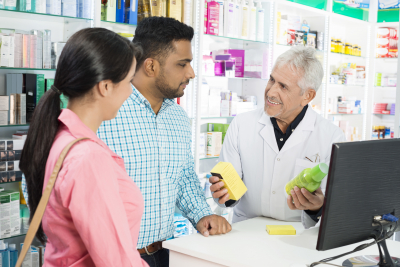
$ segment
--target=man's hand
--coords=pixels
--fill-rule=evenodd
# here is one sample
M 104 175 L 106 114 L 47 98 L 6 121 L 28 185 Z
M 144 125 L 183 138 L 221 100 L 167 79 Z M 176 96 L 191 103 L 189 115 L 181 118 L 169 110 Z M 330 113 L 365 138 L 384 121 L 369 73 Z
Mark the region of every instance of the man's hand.
M 314 193 L 310 193 L 309 191 L 304 188 L 300 189 L 296 186 L 293 191 L 292 189 L 291 192 L 291 196 L 289 195 L 287 199 L 287 203 L 290 209 L 293 210 L 304 210 L 317 211 L 323 206 L 324 200 L 324 195 L 320 187 Z
M 197 229 L 203 236 L 207 237 L 210 235 L 214 235 L 225 234 L 231 231 L 232 229 L 231 225 L 228 222 L 225 218 L 220 216 L 214 215 L 208 215 L 210 216 L 203 217 L 197 224 Z
M 223 181 L 222 183 L 218 177 L 214 176 L 213 176 L 211 178 L 210 176 L 209 182 L 213 185 L 210 187 L 210 191 L 214 193 L 212 194 L 213 198 L 218 198 L 219 200 L 218 202 L 221 204 L 225 204 L 225 202 L 229 200 L 229 196 L 228 191 L 226 188 L 221 189 L 224 185 Z

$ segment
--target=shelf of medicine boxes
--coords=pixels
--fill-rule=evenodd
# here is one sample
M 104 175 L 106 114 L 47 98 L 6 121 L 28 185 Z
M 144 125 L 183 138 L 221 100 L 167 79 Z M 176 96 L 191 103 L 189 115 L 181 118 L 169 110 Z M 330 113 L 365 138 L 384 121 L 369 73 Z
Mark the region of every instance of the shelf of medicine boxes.
M 237 41 L 250 42 L 255 43 L 268 44 L 268 43 L 264 41 L 260 41 L 245 39 L 232 37 L 224 36 L 214 35 L 208 34 L 204 34 L 204 36 L 207 36 L 212 38 L 216 40 L 216 41 L 220 40 L 221 41 L 230 40 Z
M 25 236 L 26 235 L 28 230 L 21 230 L 21 233 L 19 234 L 13 235 L 9 237 L 6 237 L 0 238 L 0 240 L 5 240 L 13 238 Z
M 28 70 L 35 71 L 56 71 L 56 69 L 49 69 L 33 68 L 21 68 L 5 67 L 0 67 L 0 70 L 17 70 L 30 71 Z
M 265 79 L 250 77 L 232 77 L 220 76 L 204 75 L 201 77 L 206 78 L 225 78 L 230 79 L 247 80 L 267 80 L 269 79 Z
M 330 54 L 335 56 L 342 57 L 351 57 L 352 59 L 355 58 L 367 59 L 367 57 L 362 56 L 358 56 L 346 54 L 337 53 L 333 52 L 330 52 Z
M 199 158 L 199 160 L 203 160 L 212 159 L 217 159 L 220 157 L 205 157 L 203 158 Z
M 17 124 L 19 125 L 15 124 L 10 124 L 6 125 L 0 125 L 0 128 L 5 127 L 25 127 L 30 125 L 28 124 Z
M 92 19 L 87 18 L 73 17 L 56 15 L 50 14 L 38 13 L 22 11 L 0 9 L 0 18 L 8 17 L 17 18 L 28 20 L 37 20 L 51 22 L 64 22 L 68 20 L 77 20 L 88 21 L 92 21 Z

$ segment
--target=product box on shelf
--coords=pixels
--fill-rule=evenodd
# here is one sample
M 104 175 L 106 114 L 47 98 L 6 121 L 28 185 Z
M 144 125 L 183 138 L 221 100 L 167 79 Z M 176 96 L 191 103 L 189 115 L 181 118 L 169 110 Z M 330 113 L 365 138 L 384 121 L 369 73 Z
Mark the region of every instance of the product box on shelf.
M 10 223 L 11 231 L 10 233 L 12 236 L 20 234 L 21 225 L 20 212 L 20 193 L 19 191 L 5 190 L 1 193 L 6 193 L 10 195 Z
M 245 50 L 231 49 L 224 50 L 225 55 L 226 54 L 230 54 L 233 59 L 234 57 L 235 61 L 235 77 L 244 77 L 244 72 L 245 54 Z
M 0 150 L 4 151 L 5 150 L 22 150 L 25 142 L 24 140 L 15 140 L 8 138 L 0 138 Z
M 207 133 L 200 133 L 199 136 L 199 157 L 201 158 L 205 158 L 207 153 Z
M 379 58 L 397 58 L 398 52 L 398 33 L 396 29 L 390 28 L 378 28 L 377 32 L 376 47 L 376 57 Z
M 220 155 L 221 150 L 222 146 L 222 132 L 207 132 L 207 156 L 210 157 L 219 157 Z
M 11 212 L 11 195 L 3 191 L 1 192 L 0 193 L 0 237 L 2 238 L 6 238 L 11 236 L 11 220 L 10 216 Z

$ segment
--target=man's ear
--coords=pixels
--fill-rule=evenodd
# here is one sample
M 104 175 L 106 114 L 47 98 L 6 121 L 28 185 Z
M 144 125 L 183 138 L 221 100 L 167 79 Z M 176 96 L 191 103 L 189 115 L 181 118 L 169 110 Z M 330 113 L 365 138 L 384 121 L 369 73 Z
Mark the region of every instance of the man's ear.
M 143 62 L 142 67 L 144 71 L 148 77 L 153 77 L 157 76 L 158 72 L 160 68 L 160 65 L 158 61 L 154 59 L 150 58 L 148 58 Z
M 314 99 L 316 95 L 316 91 L 313 89 L 308 89 L 302 96 L 303 100 L 302 98 L 302 106 L 306 106 L 308 104 Z

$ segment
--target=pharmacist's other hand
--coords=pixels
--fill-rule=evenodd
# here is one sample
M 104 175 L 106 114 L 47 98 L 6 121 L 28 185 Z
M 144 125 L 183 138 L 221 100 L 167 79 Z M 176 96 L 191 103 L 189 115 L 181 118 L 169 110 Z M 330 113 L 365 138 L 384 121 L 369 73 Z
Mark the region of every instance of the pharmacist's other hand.
M 232 230 L 231 226 L 225 218 L 217 215 L 210 215 L 202 218 L 197 224 L 197 229 L 203 236 L 207 237 L 210 235 L 214 235 L 225 234 L 231 231 Z
M 213 176 L 209 178 L 209 182 L 213 185 L 210 186 L 210 191 L 214 193 L 212 194 L 213 198 L 216 198 L 220 200 L 218 201 L 220 204 L 224 204 L 229 200 L 229 196 L 228 191 L 226 188 L 222 188 L 224 185 L 223 181 L 222 183 L 218 177 L 214 176 Z
M 290 209 L 293 210 L 304 210 L 317 211 L 323 206 L 324 200 L 324 195 L 320 187 L 314 193 L 310 193 L 309 191 L 304 188 L 300 189 L 296 186 L 291 192 L 292 197 L 289 195 L 287 199 L 287 203 Z

